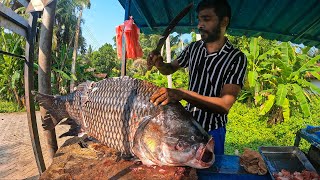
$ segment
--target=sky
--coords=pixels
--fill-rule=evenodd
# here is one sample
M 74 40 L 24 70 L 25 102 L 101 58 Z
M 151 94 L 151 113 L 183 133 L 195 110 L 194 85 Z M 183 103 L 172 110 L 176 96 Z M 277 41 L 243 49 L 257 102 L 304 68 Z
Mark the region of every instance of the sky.
M 121 5 L 118 0 L 91 0 L 91 5 L 90 9 L 85 9 L 83 13 L 84 24 L 82 24 L 83 35 L 86 40 L 87 44 L 92 46 L 93 50 L 98 50 L 103 44 L 108 43 L 114 45 L 113 37 L 116 35 L 115 28 L 124 22 L 125 10 Z M 186 34 L 181 37 L 185 41 L 190 41 L 191 38 L 189 34 Z
M 83 13 L 84 24 L 82 24 L 82 29 L 84 38 L 85 38 L 88 45 L 90 44 L 93 48 L 93 50 L 99 50 L 97 49 L 106 43 L 113 45 L 114 43 L 113 38 L 116 34 L 115 30 L 116 26 L 122 24 L 124 20 L 124 14 L 125 12 L 118 0 L 91 0 L 91 5 L 90 9 L 85 9 Z

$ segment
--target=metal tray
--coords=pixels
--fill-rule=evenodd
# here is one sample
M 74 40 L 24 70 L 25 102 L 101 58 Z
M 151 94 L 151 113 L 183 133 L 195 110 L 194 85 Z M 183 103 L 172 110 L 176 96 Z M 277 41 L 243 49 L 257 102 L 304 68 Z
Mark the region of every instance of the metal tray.
M 271 147 L 259 147 L 259 151 L 263 158 L 266 164 L 270 174 L 273 179 L 274 179 L 272 174 L 280 172 L 283 168 L 284 169 L 292 173 L 296 171 L 300 172 L 303 170 L 313 171 L 316 172 L 315 168 L 314 168 L 305 155 L 298 147 L 292 146 L 273 146 Z

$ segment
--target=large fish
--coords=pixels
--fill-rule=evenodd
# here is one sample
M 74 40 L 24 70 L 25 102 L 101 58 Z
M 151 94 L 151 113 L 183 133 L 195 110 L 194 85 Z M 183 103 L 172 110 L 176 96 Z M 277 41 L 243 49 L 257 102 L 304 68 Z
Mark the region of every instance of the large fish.
M 141 160 L 143 164 L 149 165 L 188 166 L 196 168 L 208 168 L 213 164 L 215 157 L 213 151 L 214 141 L 197 122 L 193 119 L 191 114 L 182 107 L 180 103 L 172 103 L 165 106 L 155 106 L 148 99 L 159 87 L 148 82 L 128 77 L 121 77 L 119 78 L 109 78 L 96 82 L 87 82 L 80 84 L 74 92 L 64 96 L 52 96 L 34 92 L 36 99 L 44 108 L 48 110 L 52 118 L 50 121 L 45 121 L 44 126 L 45 129 L 51 129 L 63 119 L 68 118 L 74 119 L 81 128 L 81 131 L 85 132 L 90 136 L 95 138 L 109 147 L 114 148 L 125 154 L 136 156 Z

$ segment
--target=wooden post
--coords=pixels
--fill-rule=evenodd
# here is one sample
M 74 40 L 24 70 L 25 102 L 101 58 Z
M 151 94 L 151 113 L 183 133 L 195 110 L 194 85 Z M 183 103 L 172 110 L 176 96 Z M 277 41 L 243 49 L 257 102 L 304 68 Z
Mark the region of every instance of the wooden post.
M 45 165 L 40 144 L 39 136 L 38 131 L 35 112 L 34 100 L 30 91 L 34 89 L 33 73 L 34 53 L 34 46 L 35 42 L 36 30 L 38 16 L 38 12 L 34 12 L 30 14 L 29 21 L 29 26 L 27 34 L 27 39 L 26 44 L 25 55 L 26 61 L 24 70 L 25 92 L 25 99 L 27 114 L 28 123 L 32 146 L 36 161 L 39 173 L 40 174 L 41 174 L 46 170 Z
M 125 76 L 126 74 L 126 48 L 125 31 L 125 25 L 123 29 L 122 40 L 122 57 L 121 72 L 121 76 Z M 130 8 L 131 0 L 126 0 L 125 9 L 125 16 L 124 21 L 128 20 L 130 15 Z
M 171 63 L 171 49 L 170 40 L 170 36 L 168 36 L 166 40 L 166 49 L 167 63 Z M 172 75 L 170 74 L 171 75 L 167 75 L 168 83 L 168 88 L 172 88 Z
M 41 27 L 39 47 L 39 59 L 38 80 L 39 92 L 46 94 L 51 94 L 51 60 L 52 44 L 53 28 L 55 16 L 55 12 L 57 0 L 55 0 L 44 8 L 42 19 L 42 23 Z M 53 157 L 58 148 L 55 129 L 49 130 L 43 131 L 46 137 L 50 160 L 52 160 Z M 51 119 L 47 112 L 44 108 L 40 107 L 41 119 L 43 122 L 45 117 L 47 121 Z

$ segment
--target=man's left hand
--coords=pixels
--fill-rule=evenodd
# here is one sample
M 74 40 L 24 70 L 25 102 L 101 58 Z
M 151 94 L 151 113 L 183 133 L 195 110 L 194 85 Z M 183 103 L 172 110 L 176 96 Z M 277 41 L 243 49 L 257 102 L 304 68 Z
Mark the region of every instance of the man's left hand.
M 153 94 L 150 99 L 150 101 L 156 105 L 161 104 L 161 105 L 165 105 L 171 102 L 177 102 L 181 100 L 182 98 L 182 92 L 177 89 L 174 89 L 166 88 L 163 87 L 161 88 L 155 92 Z

